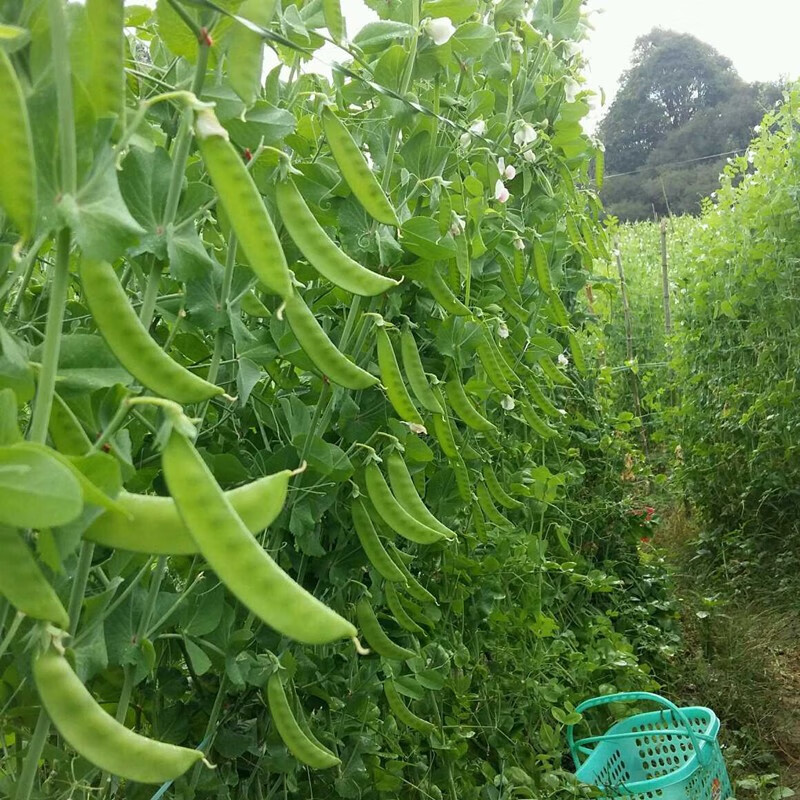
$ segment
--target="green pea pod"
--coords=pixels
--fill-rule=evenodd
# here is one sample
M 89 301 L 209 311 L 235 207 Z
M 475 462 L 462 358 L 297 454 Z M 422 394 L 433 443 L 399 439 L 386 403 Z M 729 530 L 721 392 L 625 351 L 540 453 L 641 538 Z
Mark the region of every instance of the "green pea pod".
M 338 44 L 343 43 L 346 37 L 345 21 L 342 12 L 340 0 L 323 0 L 323 14 L 326 26 L 332 39 Z
M 523 324 L 527 323 L 531 315 L 531 311 L 525 308 L 508 295 L 504 294 L 501 298 L 498 299 L 498 304 L 510 315 Z
M 203 758 L 202 751 L 151 740 L 128 729 L 100 707 L 74 672 L 65 658 L 52 648 L 35 659 L 33 666 L 33 675 L 42 704 L 59 733 L 69 745 L 92 764 L 112 774 L 141 783 L 160 783 L 175 779 Z
M 547 356 L 541 356 L 537 362 L 545 375 L 554 385 L 569 386 L 574 385 L 570 378 L 560 371 Z
M 241 297 L 240 305 L 243 312 L 249 316 L 260 318 L 269 318 L 272 313 L 256 295 L 252 290 L 250 290 Z
M 476 488 L 476 494 L 478 503 L 483 513 L 488 520 L 499 527 L 511 527 L 511 523 L 497 508 L 494 503 L 484 482 L 478 481 Z
M 29 238 L 33 233 L 36 222 L 36 175 L 34 155 L 28 112 L 23 92 L 9 57 L 5 51 L 0 48 L 0 107 L 3 113 L 3 122 L 0 135 L 0 207 L 17 227 L 23 238 Z
M 353 498 L 351 505 L 351 512 L 356 533 L 370 563 L 386 581 L 406 584 L 406 578 L 387 552 L 378 536 L 368 512 L 361 498 Z
M 432 734 L 436 729 L 433 723 L 423 719 L 411 711 L 406 705 L 398 693 L 393 681 L 390 679 L 386 679 L 383 684 L 384 692 L 391 710 L 395 717 L 404 724 L 424 734 Z
M 472 492 L 471 483 L 469 479 L 469 472 L 465 462 L 458 452 L 454 457 L 449 460 L 455 474 L 457 491 L 462 500 L 467 503 L 471 501 L 472 497 Z
M 389 659 L 405 661 L 416 656 L 415 652 L 399 645 L 390 639 L 381 626 L 369 601 L 365 598 L 361 598 L 357 605 L 356 610 L 359 627 L 370 648 L 379 655 Z
M 523 285 L 527 276 L 528 267 L 527 266 L 526 259 L 521 250 L 515 249 L 513 257 L 513 273 L 514 279 L 518 286 Z
M 573 357 L 573 361 L 576 369 L 580 375 L 585 377 L 587 373 L 587 366 L 581 343 L 577 336 L 573 331 L 569 331 L 567 335 L 571 352 Z
M 488 535 L 488 531 L 484 517 L 479 505 L 475 500 L 472 504 L 472 510 L 471 519 L 476 533 L 480 538 L 481 540 L 485 541 Z
M 403 574 L 406 580 L 406 588 L 409 594 L 421 602 L 425 602 L 438 605 L 438 601 L 417 579 L 410 571 L 407 566 L 402 553 L 394 545 L 390 543 L 388 551 L 395 563 Z
M 297 246 L 313 267 L 330 282 L 354 294 L 364 296 L 376 296 L 400 284 L 397 280 L 379 274 L 362 266 L 345 254 L 328 236 L 311 211 L 290 177 L 276 185 L 276 197 L 278 209 L 287 231 Z
M 567 214 L 565 219 L 567 235 L 572 245 L 581 253 L 585 247 L 577 222 L 573 214 Z
M 484 340 L 494 354 L 498 366 L 507 382 L 512 385 L 517 385 L 519 382 L 519 378 L 515 370 L 515 366 L 510 361 L 508 357 L 500 346 L 495 342 L 493 337 L 489 332 L 485 332 L 484 336 Z M 516 365 L 516 370 L 520 369 L 520 365 Z
M 33 618 L 52 622 L 64 629 L 68 629 L 69 621 L 67 613 L 54 590 L 40 569 L 33 554 L 18 531 L 0 524 L 0 593 L 19 611 Z
M 110 263 L 85 259 L 81 262 L 80 273 L 85 298 L 100 333 L 122 366 L 144 386 L 166 398 L 182 404 L 196 403 L 224 393 L 224 389 L 208 382 L 190 372 L 176 362 L 159 347 L 142 324 L 132 307 Z
M 483 475 L 490 493 L 494 499 L 504 507 L 511 510 L 523 508 L 524 504 L 509 495 L 500 483 L 497 477 L 489 464 L 484 464 L 482 470 Z
M 542 242 L 536 239 L 533 244 L 533 251 L 535 271 L 538 283 L 541 291 L 548 295 L 552 294 L 553 289 L 547 252 Z
M 442 415 L 444 411 L 432 389 L 425 374 L 414 336 L 410 329 L 406 328 L 401 332 L 400 341 L 400 346 L 403 368 L 414 395 L 423 407 L 432 413 Z
M 446 383 L 445 388 L 446 395 L 450 406 L 462 421 L 470 427 L 479 431 L 495 431 L 495 426 L 478 411 L 467 396 L 460 379 L 456 375 Z
M 330 149 L 346 183 L 366 211 L 377 221 L 396 227 L 401 226 L 390 201 L 375 177 L 363 154 L 344 124 L 330 107 L 325 106 L 322 111 L 322 124 Z
M 395 411 L 402 420 L 422 425 L 423 421 L 406 388 L 396 357 L 393 346 L 384 326 L 377 326 L 376 331 L 378 364 L 381 376 L 381 381 L 391 404 Z
M 570 325 L 569 315 L 558 293 L 554 291 L 549 295 L 548 306 L 551 318 L 557 326 L 566 328 Z
M 596 259 L 600 257 L 600 253 L 597 247 L 593 230 L 585 218 L 582 218 L 580 227 L 581 229 L 582 237 L 592 258 Z
M 280 676 L 275 672 L 268 681 L 267 694 L 271 717 L 282 740 L 292 754 L 300 761 L 315 769 L 323 769 L 332 767 L 342 763 L 336 755 L 316 741 L 307 736 L 300 726 L 291 709 Z
M 602 145 L 595 150 L 595 183 L 598 192 L 602 190 L 604 184 L 605 164 L 605 151 Z
M 227 76 L 231 86 L 248 108 L 253 105 L 258 98 L 262 87 L 264 39 L 260 34 L 240 23 L 234 23 L 234 27 L 230 35 L 227 59 Z M 238 9 L 238 15 L 262 27 L 267 27 L 273 19 L 277 0 L 246 0 Z
M 543 393 L 535 381 L 533 377 L 528 377 L 525 383 L 526 388 L 531 400 L 548 416 L 554 419 L 561 419 L 562 416 L 557 408 Z
M 183 521 L 202 554 L 223 583 L 252 613 L 281 634 L 306 644 L 321 644 L 355 636 L 356 631 L 353 625 L 315 598 L 286 574 L 261 547 L 234 510 L 200 455 L 189 441 L 174 429 L 163 451 L 162 464 L 165 480 Z
M 70 407 L 61 398 L 58 394 L 54 394 L 48 428 L 50 436 L 57 450 L 66 455 L 80 456 L 88 453 L 91 448 L 91 442 L 87 434 Z
M 460 300 L 456 296 L 447 284 L 435 266 L 431 265 L 430 268 L 421 279 L 427 289 L 434 298 L 446 311 L 457 316 L 471 316 L 472 313 L 468 307 Z
M 290 326 L 302 349 L 321 373 L 338 385 L 355 390 L 368 388 L 378 382 L 377 378 L 356 365 L 337 349 L 317 321 L 313 313 L 299 294 L 293 293 L 285 299 L 285 314 Z
M 412 633 L 423 634 L 424 630 L 412 619 L 404 607 L 400 598 L 392 582 L 386 582 L 383 587 L 387 605 L 399 626 Z
M 536 413 L 528 403 L 522 402 L 520 405 L 524 417 L 528 425 L 536 434 L 545 439 L 549 439 L 555 436 L 557 432 L 544 420 L 540 417 Z
M 243 161 L 229 141 L 227 133 L 210 110 L 204 109 L 196 114 L 195 131 L 199 149 L 209 175 L 240 246 L 244 252 L 254 273 L 266 289 L 284 298 L 292 295 L 292 279 L 276 230 L 259 192 Z
M 456 534 L 436 518 L 429 510 L 419 495 L 403 458 L 396 452 L 392 452 L 387 458 L 387 469 L 392 491 L 399 504 L 421 523 L 440 533 L 447 538 L 454 538 Z
M 370 462 L 365 469 L 365 477 L 368 496 L 373 506 L 380 516 L 389 527 L 401 536 L 411 541 L 423 544 L 431 544 L 445 539 L 444 535 L 419 521 L 403 508 L 391 492 L 379 468 L 374 462 Z
M 505 394 L 510 395 L 513 393 L 513 389 L 507 380 L 495 354 L 486 340 L 479 342 L 476 348 L 478 356 L 490 381 L 497 389 Z
M 501 282 L 506 292 L 516 303 L 521 304 L 523 300 L 511 266 L 502 258 L 499 265 Z
M 124 106 L 124 65 L 125 49 L 124 26 L 124 0 L 87 0 L 86 7 L 87 19 L 91 33 L 92 67 L 89 86 L 89 95 L 98 117 L 118 117 L 122 114 Z
M 128 493 L 123 491 L 115 498 L 120 513 L 108 511 L 95 519 L 83 534 L 85 539 L 112 548 L 155 555 L 187 555 L 197 553 L 198 547 L 184 523 L 172 498 Z M 289 480 L 295 473 L 289 470 L 283 471 L 264 477 L 225 493 L 225 497 L 250 532 L 256 533 L 270 526 L 283 508 L 287 494 Z

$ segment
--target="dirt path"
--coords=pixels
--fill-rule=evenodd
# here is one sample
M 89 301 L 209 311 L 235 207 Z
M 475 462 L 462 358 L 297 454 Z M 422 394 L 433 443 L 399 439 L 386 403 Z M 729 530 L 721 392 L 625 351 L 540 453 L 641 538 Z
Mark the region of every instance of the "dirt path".
M 663 550 L 672 576 L 681 618 L 683 648 L 668 675 L 662 676 L 665 692 L 684 704 L 708 705 L 719 715 L 722 725 L 721 740 L 725 746 L 726 762 L 733 781 L 744 781 L 736 790 L 737 795 L 775 800 L 790 796 L 789 788 L 800 793 L 800 610 L 778 610 L 773 604 L 755 599 L 732 602 L 730 586 L 710 586 L 706 576 L 697 574 L 702 568 L 694 559 L 693 528 L 682 511 L 668 515 L 654 541 Z

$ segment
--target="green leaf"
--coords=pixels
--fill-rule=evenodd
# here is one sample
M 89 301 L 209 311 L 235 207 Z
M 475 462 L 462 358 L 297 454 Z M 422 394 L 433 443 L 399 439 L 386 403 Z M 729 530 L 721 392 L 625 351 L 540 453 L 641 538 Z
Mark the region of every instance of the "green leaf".
M 478 0 L 427 0 L 423 3 L 422 12 L 422 18 L 430 17 L 434 19 L 444 17 L 448 17 L 455 26 L 466 20 L 476 12 L 478 8 Z
M 128 385 L 133 382 L 132 377 L 122 368 L 101 337 L 87 334 L 71 334 L 62 337 L 61 349 L 57 375 L 57 383 L 59 394 L 65 395 L 71 392 L 83 394 L 118 384 Z M 42 359 L 41 347 L 37 347 L 31 354 L 31 361 L 38 362 Z
M 19 402 L 25 403 L 33 398 L 35 390 L 33 370 L 24 355 L 22 350 L 13 337 L 0 324 L 0 388 L 9 388 L 14 392 Z
M 184 638 L 184 642 L 186 649 L 192 668 L 197 675 L 201 676 L 207 672 L 211 667 L 212 663 L 210 659 L 203 649 L 197 645 L 189 638 Z
M 413 217 L 402 224 L 400 241 L 403 248 L 420 257 L 431 260 L 442 260 L 454 257 L 456 253 L 456 245 L 450 233 L 441 236 L 437 221 L 429 217 Z
M 391 44 L 410 37 L 414 34 L 414 29 L 411 25 L 401 22 L 385 20 L 367 23 L 353 39 L 353 44 L 357 45 L 363 52 L 377 52 L 386 48 Z
M 76 196 L 64 195 L 58 207 L 61 217 L 72 229 L 84 257 L 111 261 L 124 254 L 127 249 L 138 241 L 145 231 L 128 210 L 120 191 L 116 168 L 112 157 L 107 167 L 92 175 Z
M 17 403 L 15 394 L 10 388 L 0 389 L 0 446 L 11 445 L 21 440 L 22 436 L 17 423 Z
M 478 58 L 482 55 L 493 45 L 497 38 L 497 34 L 494 28 L 479 22 L 468 22 L 458 28 L 451 39 L 452 47 L 455 52 L 465 58 Z
M 242 148 L 248 147 L 253 153 L 261 143 L 265 145 L 274 145 L 280 143 L 284 138 L 295 130 L 296 122 L 294 115 L 285 109 L 275 107 L 264 101 L 259 101 L 246 113 L 244 121 L 237 117 L 227 121 L 225 125 L 233 141 Z
M 21 528 L 40 528 L 66 524 L 80 515 L 83 505 L 81 487 L 74 475 L 54 458 L 43 452 L 13 447 L 0 447 L 0 523 Z

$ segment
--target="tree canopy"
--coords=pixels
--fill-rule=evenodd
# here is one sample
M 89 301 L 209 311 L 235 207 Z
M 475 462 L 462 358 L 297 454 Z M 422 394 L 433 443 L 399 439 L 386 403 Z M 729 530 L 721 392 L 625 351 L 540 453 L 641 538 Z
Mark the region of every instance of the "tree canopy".
M 661 213 L 666 212 L 668 202 L 672 211 L 682 213 L 698 212 L 700 199 L 713 191 L 717 183 L 722 157 L 707 157 L 746 147 L 754 126 L 780 94 L 780 88 L 775 84 L 746 83 L 737 74 L 730 61 L 709 45 L 690 35 L 661 29 L 655 29 L 636 41 L 630 68 L 623 74 L 620 89 L 599 127 L 599 133 L 606 146 L 606 169 L 612 178 L 605 186 L 604 199 L 609 212 L 626 219 L 639 219 L 649 216 L 654 208 Z

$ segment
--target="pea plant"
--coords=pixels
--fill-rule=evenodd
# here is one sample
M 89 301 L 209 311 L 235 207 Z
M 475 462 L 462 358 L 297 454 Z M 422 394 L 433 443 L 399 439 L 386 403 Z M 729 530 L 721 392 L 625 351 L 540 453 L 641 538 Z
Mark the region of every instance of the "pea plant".
M 597 398 L 591 353 L 583 354 L 585 313 L 576 302 L 596 259 L 609 256 L 595 189 L 602 176 L 601 152 L 580 126 L 589 109 L 578 44 L 587 29 L 579 0 L 369 0 L 378 18 L 349 39 L 338 0 L 278 4 L 267 0 L 161 0 L 152 8 L 110 0 L 8 0 L 0 11 L 0 90 L 4 112 L 0 153 L 0 597 L 0 790 L 14 798 L 510 797 L 575 792 L 562 763 L 562 730 L 581 720 L 573 705 L 588 694 L 653 686 L 649 659 L 664 619 L 661 584 L 637 558 L 636 531 L 621 501 L 622 452 Z M 309 70 L 331 48 L 339 48 L 325 75 Z

